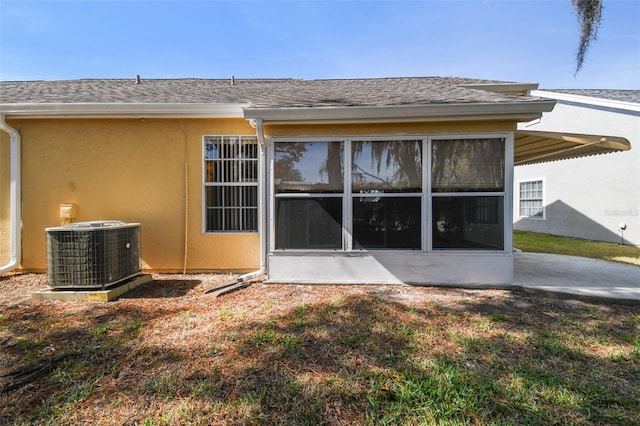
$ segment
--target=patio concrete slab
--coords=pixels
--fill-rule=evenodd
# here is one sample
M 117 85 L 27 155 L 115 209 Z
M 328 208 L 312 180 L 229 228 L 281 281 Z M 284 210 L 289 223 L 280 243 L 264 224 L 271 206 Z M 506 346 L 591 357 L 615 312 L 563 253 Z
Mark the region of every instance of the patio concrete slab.
M 612 299 L 628 302 L 640 303 L 640 267 L 632 265 L 587 258 L 550 254 L 518 252 L 514 254 L 514 284 L 527 290 L 568 294 L 586 297 Z

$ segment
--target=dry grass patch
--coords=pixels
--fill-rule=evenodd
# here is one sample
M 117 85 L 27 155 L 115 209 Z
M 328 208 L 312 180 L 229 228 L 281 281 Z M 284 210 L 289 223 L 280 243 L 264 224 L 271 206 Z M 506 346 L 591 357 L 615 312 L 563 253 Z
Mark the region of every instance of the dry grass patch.
M 31 301 L 30 293 L 45 286 L 45 275 L 15 275 L 0 279 L 0 386 L 0 424 L 106 424 L 129 425 L 220 424 L 462 424 L 640 424 L 640 315 L 636 306 L 588 302 L 496 290 L 472 290 L 401 286 L 294 286 L 257 284 L 215 300 L 205 292 L 232 277 L 208 275 L 160 276 L 112 303 Z M 25 382 L 17 371 L 38 371 Z
M 621 263 L 626 263 L 634 265 L 640 266 L 640 257 L 636 256 L 637 257 L 625 256 L 609 256 L 611 257 L 606 257 L 606 260 L 608 260 Z

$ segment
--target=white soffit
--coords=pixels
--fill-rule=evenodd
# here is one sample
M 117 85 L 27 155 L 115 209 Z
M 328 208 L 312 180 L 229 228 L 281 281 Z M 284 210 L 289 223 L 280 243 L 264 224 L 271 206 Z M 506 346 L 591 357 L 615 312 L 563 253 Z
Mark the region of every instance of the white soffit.
M 620 137 L 554 132 L 517 130 L 515 134 L 514 165 L 520 165 L 529 164 L 573 158 L 629 150 L 632 146 L 627 139 Z

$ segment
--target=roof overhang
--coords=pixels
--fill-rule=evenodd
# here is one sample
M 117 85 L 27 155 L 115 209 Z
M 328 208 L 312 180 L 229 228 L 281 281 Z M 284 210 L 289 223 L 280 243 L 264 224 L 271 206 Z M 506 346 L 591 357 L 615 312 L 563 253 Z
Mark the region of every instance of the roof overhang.
M 417 105 L 323 107 L 319 106 L 295 107 L 253 107 L 249 104 L 177 103 L 158 104 L 146 103 L 30 103 L 0 104 L 0 113 L 9 118 L 158 118 L 164 117 L 181 118 L 233 118 L 262 119 L 264 123 L 273 124 L 386 122 L 485 120 L 507 119 L 521 121 L 528 121 L 541 117 L 542 113 L 551 111 L 556 101 L 552 100 L 537 100 L 524 102 L 439 104 Z
M 514 164 L 521 165 L 538 163 L 622 151 L 631 150 L 631 144 L 626 138 L 598 135 L 576 134 L 557 132 L 518 130 L 515 135 Z
M 336 123 L 402 122 L 492 120 L 506 119 L 520 121 L 528 121 L 541 117 L 542 113 L 551 111 L 556 103 L 552 100 L 535 100 L 516 102 L 440 104 L 414 105 L 375 106 L 305 107 L 244 107 L 245 119 L 262 119 L 265 124 L 301 124 L 306 123 L 313 124 Z
M 618 110 L 640 112 L 640 103 L 600 98 L 568 93 L 555 92 L 552 90 L 536 90 L 531 92 L 531 96 L 533 96 L 576 104 L 580 104 L 589 105 Z
M 165 117 L 176 118 L 243 118 L 243 108 L 250 104 L 177 103 L 170 103 L 162 104 L 140 103 L 20 103 L 18 104 L 0 104 L 0 113 L 9 118 L 145 118 L 161 118 Z

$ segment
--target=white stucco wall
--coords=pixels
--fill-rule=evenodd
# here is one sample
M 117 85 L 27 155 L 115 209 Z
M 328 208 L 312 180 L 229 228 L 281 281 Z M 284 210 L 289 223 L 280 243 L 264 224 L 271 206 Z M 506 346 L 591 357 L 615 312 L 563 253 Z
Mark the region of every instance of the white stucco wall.
M 640 112 L 606 107 L 591 106 L 563 101 L 559 101 L 552 113 L 546 113 L 538 123 L 529 125 L 526 130 L 534 130 L 590 134 L 624 137 L 630 141 L 632 147 L 630 151 L 531 165 L 514 167 L 514 229 L 611 242 L 620 242 L 619 224 L 623 222 L 628 225 L 624 233 L 625 244 L 640 245 Z M 519 181 L 544 179 L 545 219 L 523 218 L 519 216 Z

